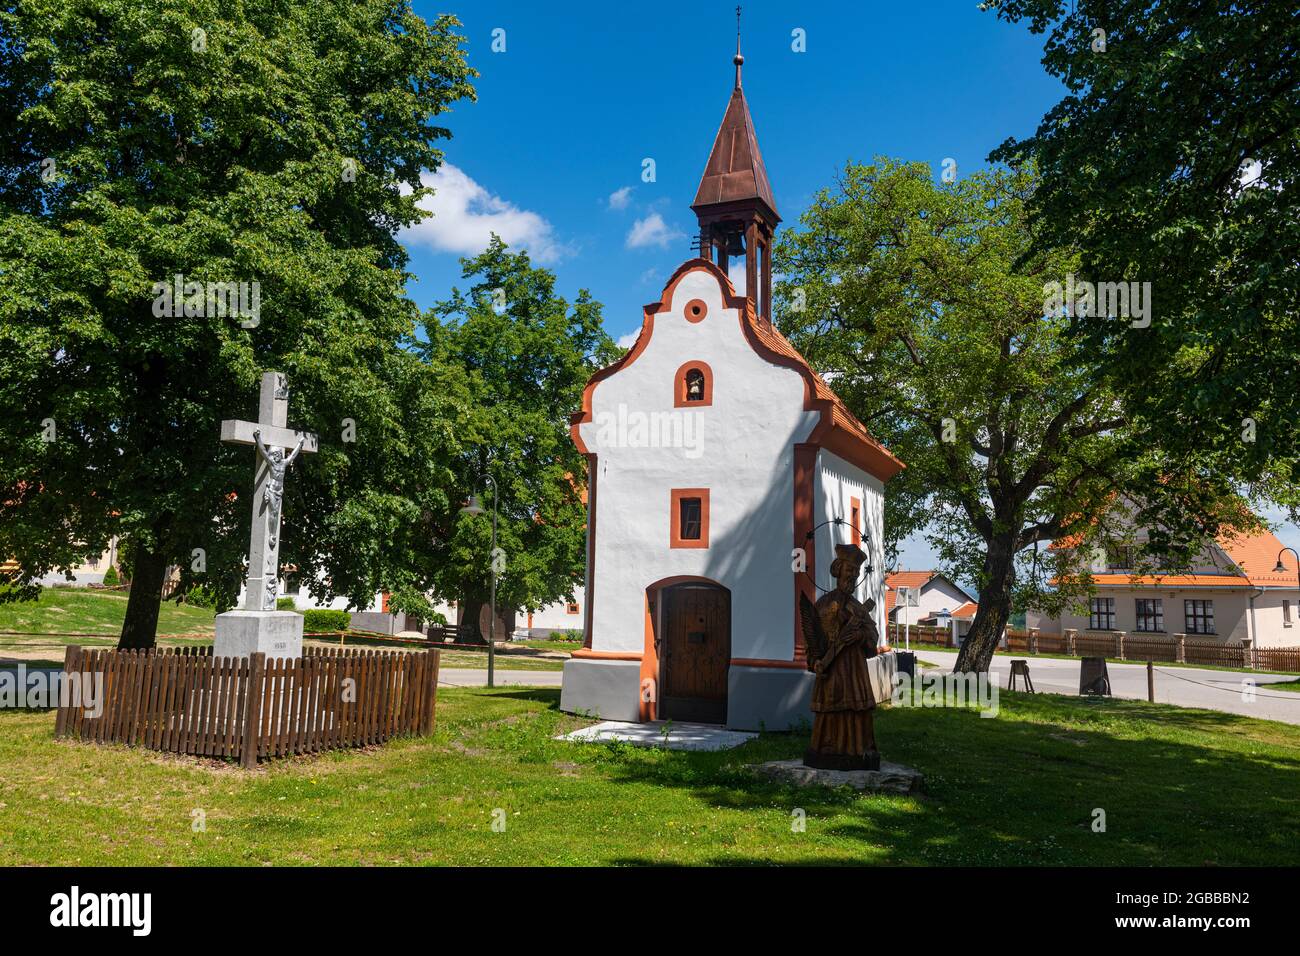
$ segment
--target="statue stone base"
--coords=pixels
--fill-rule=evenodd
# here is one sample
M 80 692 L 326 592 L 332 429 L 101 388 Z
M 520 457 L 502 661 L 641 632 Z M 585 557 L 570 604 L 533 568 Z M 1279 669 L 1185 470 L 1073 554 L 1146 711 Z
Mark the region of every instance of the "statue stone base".
M 805 751 L 803 764 L 809 768 L 842 771 L 868 770 L 875 771 L 881 768 L 881 758 L 879 752 L 875 750 L 867 751 L 861 755 L 819 752 L 810 748 Z
M 786 784 L 801 786 L 851 787 L 866 793 L 888 793 L 906 795 L 915 795 L 925 792 L 924 777 L 917 769 L 885 761 L 875 770 L 842 770 L 811 768 L 796 759 L 751 765 L 748 769 L 764 777 Z
M 264 653 L 267 658 L 298 658 L 302 657 L 303 615 L 289 611 L 239 609 L 225 612 L 216 616 L 213 656 L 245 658 L 256 652 Z

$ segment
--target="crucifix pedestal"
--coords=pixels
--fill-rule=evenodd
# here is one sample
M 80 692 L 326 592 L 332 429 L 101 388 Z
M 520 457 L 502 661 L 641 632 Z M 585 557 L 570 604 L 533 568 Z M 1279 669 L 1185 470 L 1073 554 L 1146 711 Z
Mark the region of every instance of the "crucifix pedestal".
M 288 387 L 283 373 L 269 372 L 262 376 L 258 421 L 223 420 L 221 437 L 224 442 L 254 446 L 257 450 L 248 571 L 244 607 L 217 615 L 215 626 L 214 656 L 245 657 L 259 651 L 269 657 L 301 657 L 304 618 L 296 612 L 275 610 L 278 593 L 281 510 L 285 478 L 289 466 L 301 452 L 314 453 L 317 449 L 316 435 L 287 428 Z

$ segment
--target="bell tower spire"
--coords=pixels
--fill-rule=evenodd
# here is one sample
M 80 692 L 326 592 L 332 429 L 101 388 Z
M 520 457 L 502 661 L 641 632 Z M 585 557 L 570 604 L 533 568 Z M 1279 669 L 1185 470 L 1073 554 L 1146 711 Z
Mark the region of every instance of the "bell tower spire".
M 737 10 L 737 48 L 733 61 L 735 68 L 734 86 L 692 206 L 699 223 L 700 256 L 716 263 L 726 272 L 732 257 L 744 257 L 746 265 L 745 291 L 761 321 L 770 321 L 771 263 L 771 243 L 773 234 L 780 221 L 741 83 L 741 71 L 744 60 L 740 44 L 740 6 Z
M 742 87 L 741 76 L 741 72 L 744 60 L 741 50 L 741 32 L 740 28 L 741 6 L 736 6 L 737 32 L 736 52 L 733 62 L 735 66 L 735 78 L 734 89 L 738 90 Z

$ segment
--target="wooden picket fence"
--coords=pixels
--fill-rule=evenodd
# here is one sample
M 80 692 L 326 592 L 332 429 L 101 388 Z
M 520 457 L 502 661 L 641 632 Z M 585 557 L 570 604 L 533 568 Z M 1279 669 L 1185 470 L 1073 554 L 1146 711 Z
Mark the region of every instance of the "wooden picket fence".
M 395 736 L 432 733 L 434 725 L 439 664 L 438 650 L 412 653 L 333 648 L 305 648 L 301 659 L 268 659 L 260 653 L 247 658 L 213 657 L 210 648 L 117 651 L 69 647 L 66 654 L 63 679 L 84 685 L 102 675 L 102 702 L 95 717 L 87 713 L 84 700 L 64 696 L 56 716 L 55 735 L 100 743 L 124 743 L 159 751 L 239 759 L 246 768 L 262 759 L 379 744 Z
M 1141 632 L 1106 631 L 1082 631 L 1068 629 L 1062 634 L 1040 633 L 1036 630 L 1024 631 L 1007 630 L 1007 649 L 1012 652 L 1034 654 L 1060 654 L 1074 656 L 1100 656 L 1118 660 L 1196 664 L 1284 672 L 1300 672 L 1300 647 L 1272 648 L 1252 648 L 1238 641 L 1227 641 L 1181 634 L 1160 635 Z

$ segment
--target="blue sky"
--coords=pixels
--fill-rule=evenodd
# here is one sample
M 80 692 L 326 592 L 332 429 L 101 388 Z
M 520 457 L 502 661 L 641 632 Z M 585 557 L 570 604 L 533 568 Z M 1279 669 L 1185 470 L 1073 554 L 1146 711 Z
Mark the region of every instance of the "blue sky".
M 444 146 L 447 165 L 435 176 L 434 218 L 405 236 L 417 280 L 408 291 L 421 307 L 443 297 L 460 281 L 459 257 L 481 251 L 492 229 L 557 273 L 560 293 L 571 299 L 584 287 L 603 305 L 606 329 L 616 340 L 640 328 L 643 304 L 655 300 L 672 271 L 688 257 L 695 219 L 689 208 L 732 87 L 736 3 L 704 0 L 647 4 L 474 2 L 454 11 L 463 24 L 470 64 L 479 71 L 476 103 L 462 103 L 439 119 L 454 135 Z M 985 166 L 985 156 L 1008 136 L 1027 136 L 1064 91 L 1040 66 L 1042 38 L 978 10 L 975 0 L 928 0 L 924 2 L 791 3 L 743 2 L 744 86 L 780 214 L 786 224 L 795 223 L 817 189 L 830 185 L 845 162 L 882 155 L 939 166 L 952 157 L 960 175 Z M 929 546 L 918 540 L 904 548 L 900 566 L 920 569 L 933 563 Z M 429 19 L 445 8 L 415 0 L 416 11 Z M 654 159 L 655 182 L 642 181 L 643 160 Z M 794 30 L 803 30 L 806 52 L 792 50 Z M 495 31 L 504 31 L 504 52 L 492 52 Z

